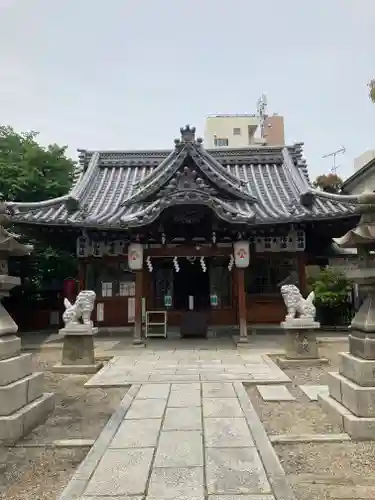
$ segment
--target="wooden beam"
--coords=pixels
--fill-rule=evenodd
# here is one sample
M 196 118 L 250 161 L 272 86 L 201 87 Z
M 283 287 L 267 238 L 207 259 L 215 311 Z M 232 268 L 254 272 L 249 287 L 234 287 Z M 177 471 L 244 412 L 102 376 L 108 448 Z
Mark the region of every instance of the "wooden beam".
M 206 256 L 230 256 L 233 252 L 233 247 L 231 246 L 226 247 L 214 246 L 185 246 L 171 247 L 149 248 L 144 250 L 145 257 L 149 256 L 154 258 L 161 257 L 180 257 L 193 256 L 197 257 Z

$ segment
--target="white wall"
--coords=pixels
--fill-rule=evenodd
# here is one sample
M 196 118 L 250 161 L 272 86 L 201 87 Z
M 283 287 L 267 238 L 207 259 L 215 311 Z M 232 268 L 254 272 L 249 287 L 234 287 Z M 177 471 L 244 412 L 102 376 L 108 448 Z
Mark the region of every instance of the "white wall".
M 219 139 L 228 139 L 228 147 L 234 148 L 245 147 L 249 146 L 250 144 L 259 143 L 260 139 L 257 141 L 255 136 L 260 136 L 256 132 L 259 127 L 259 119 L 257 116 L 247 115 L 224 115 L 222 116 L 218 116 L 208 117 L 206 120 L 204 143 L 206 149 L 215 149 L 215 136 Z M 241 134 L 235 136 L 233 132 L 235 128 L 240 129 Z M 249 126 L 250 128 L 250 135 L 249 132 Z

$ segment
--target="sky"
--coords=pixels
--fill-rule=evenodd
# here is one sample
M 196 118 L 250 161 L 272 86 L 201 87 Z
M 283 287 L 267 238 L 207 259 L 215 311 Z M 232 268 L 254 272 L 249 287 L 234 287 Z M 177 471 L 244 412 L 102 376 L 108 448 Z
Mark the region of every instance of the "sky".
M 375 0 L 177 0 L 0 0 L 0 124 L 13 126 L 17 131 L 37 130 L 42 144 L 55 143 L 68 146 L 70 155 L 76 158 L 76 149 L 136 149 L 171 148 L 181 126 L 188 124 L 196 126 L 198 134 L 203 136 L 205 116 L 220 113 L 255 113 L 257 100 L 263 92 L 267 96 L 269 112 L 285 116 L 286 139 L 288 143 L 303 142 L 311 176 L 329 172 L 333 160 L 321 157 L 345 146 L 346 153 L 337 158 L 338 174 L 345 178 L 353 173 L 353 158 L 369 149 L 375 149 L 375 105 L 369 101 L 367 84 L 375 75 Z

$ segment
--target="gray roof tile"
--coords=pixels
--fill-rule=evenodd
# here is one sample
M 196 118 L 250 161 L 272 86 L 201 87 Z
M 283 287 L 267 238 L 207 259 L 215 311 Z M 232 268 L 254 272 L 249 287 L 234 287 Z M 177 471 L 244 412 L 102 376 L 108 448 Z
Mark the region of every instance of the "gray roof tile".
M 8 203 L 15 221 L 28 223 L 112 229 L 141 226 L 156 220 L 164 208 L 175 204 L 192 203 L 203 203 L 211 207 L 218 217 L 233 223 L 245 223 L 251 225 L 260 225 L 349 216 L 355 211 L 355 197 L 331 195 L 311 189 L 306 164 L 303 158 L 301 143 L 291 147 L 255 147 L 236 149 L 204 150 L 200 140 L 195 140 L 194 129 L 181 129 L 181 139 L 173 151 L 108 151 L 96 152 L 80 151 L 81 175 L 68 195 L 58 199 L 35 203 Z M 301 195 L 311 192 L 312 202 L 310 206 L 301 204 Z M 181 182 L 192 181 L 191 188 L 185 189 Z M 80 209 L 73 210 L 75 200 Z M 188 177 L 193 172 L 195 179 Z

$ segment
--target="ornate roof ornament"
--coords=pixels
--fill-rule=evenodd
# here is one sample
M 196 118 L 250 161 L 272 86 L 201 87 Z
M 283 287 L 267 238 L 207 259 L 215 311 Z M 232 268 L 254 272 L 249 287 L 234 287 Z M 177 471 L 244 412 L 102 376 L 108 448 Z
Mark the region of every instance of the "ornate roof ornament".
M 176 149 L 182 149 L 184 146 L 189 145 L 201 146 L 203 142 L 203 138 L 195 138 L 196 128 L 191 126 L 187 124 L 185 127 L 181 127 L 180 130 L 181 138 L 179 139 L 175 139 L 174 144 L 175 142 Z

